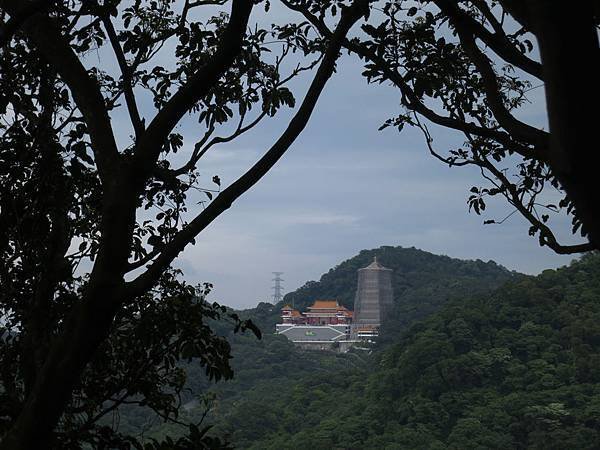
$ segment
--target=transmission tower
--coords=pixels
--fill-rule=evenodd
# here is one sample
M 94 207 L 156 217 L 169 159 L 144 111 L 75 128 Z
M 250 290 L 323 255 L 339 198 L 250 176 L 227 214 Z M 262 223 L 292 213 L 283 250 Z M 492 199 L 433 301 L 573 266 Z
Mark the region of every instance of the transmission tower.
M 274 286 L 271 288 L 274 290 L 273 299 L 273 303 L 275 304 L 279 302 L 283 299 L 283 295 L 282 293 L 283 287 L 281 283 L 283 281 L 284 281 L 281 277 L 281 275 L 285 272 L 272 272 L 275 276 L 276 277 L 271 280 L 274 281 Z

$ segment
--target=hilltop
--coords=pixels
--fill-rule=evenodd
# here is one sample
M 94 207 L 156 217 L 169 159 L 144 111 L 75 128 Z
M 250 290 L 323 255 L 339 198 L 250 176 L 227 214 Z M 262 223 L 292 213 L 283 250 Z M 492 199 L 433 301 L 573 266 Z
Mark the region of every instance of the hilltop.
M 310 282 L 288 295 L 279 305 L 262 304 L 246 313 L 265 328 L 261 342 L 250 336 L 231 335 L 236 375 L 233 381 L 210 385 L 194 365 L 187 367 L 190 385 L 196 392 L 210 392 L 212 408 L 205 421 L 214 435 L 226 437 L 238 448 L 259 450 L 402 449 L 421 450 L 512 449 L 597 449 L 600 436 L 600 255 L 592 254 L 558 270 L 548 270 L 536 277 L 514 273 L 492 262 L 458 260 L 413 249 L 386 247 L 365 251 L 326 272 L 318 282 Z M 268 327 L 276 322 L 282 303 L 294 302 L 296 306 L 308 304 L 316 298 L 337 298 L 345 305 L 352 305 L 356 269 L 365 266 L 375 254 L 387 266 L 394 269 L 395 309 L 372 352 L 354 351 L 344 354 L 300 351 L 283 337 L 271 334 Z M 205 413 L 204 405 L 190 405 L 179 418 L 183 421 L 197 421 Z M 147 435 L 178 434 L 176 425 L 155 426 Z
M 188 367 L 190 385 L 197 393 L 209 389 L 216 396 L 209 419 L 215 425 L 214 434 L 227 435 L 239 448 L 245 448 L 280 426 L 284 415 L 290 413 L 285 408 L 280 411 L 266 406 L 261 399 L 271 399 L 302 380 L 310 380 L 315 383 L 343 383 L 356 377 L 366 377 L 379 349 L 373 355 L 355 351 L 345 355 L 300 351 L 283 337 L 274 335 L 274 326 L 280 319 L 280 308 L 289 303 L 302 310 L 319 298 L 336 299 L 349 308 L 353 307 L 358 269 L 369 264 L 375 255 L 385 267 L 393 269 L 394 311 L 385 324 L 378 348 L 386 348 L 414 322 L 437 311 L 448 302 L 464 298 L 475 293 L 483 295 L 504 284 L 525 277 L 493 262 L 468 261 L 437 255 L 413 248 L 392 247 L 386 246 L 361 252 L 327 271 L 318 281 L 310 281 L 300 288 L 287 294 L 279 304 L 260 303 L 257 307 L 239 312 L 242 316 L 251 318 L 263 330 L 263 338 L 260 342 L 251 336 L 231 335 L 235 376 L 233 380 L 210 387 L 199 370 L 192 366 Z M 183 416 L 190 420 L 197 420 L 203 412 L 202 406 L 185 411 Z M 155 436 L 161 435 L 168 429 L 171 434 L 176 431 L 173 426 L 154 428 Z M 300 418 L 293 415 L 285 419 L 292 424 Z
M 340 263 L 323 274 L 319 281 L 309 281 L 296 290 L 285 295 L 283 301 L 275 305 L 263 302 L 254 308 L 242 311 L 244 315 L 252 317 L 263 330 L 269 332 L 279 320 L 280 310 L 287 303 L 301 310 L 307 308 L 316 299 L 335 299 L 348 308 L 353 309 L 357 277 L 357 270 L 368 265 L 376 255 L 381 264 L 393 270 L 392 287 L 394 291 L 395 308 L 393 319 L 399 322 L 392 326 L 392 331 L 397 331 L 413 321 L 426 316 L 434 311 L 447 301 L 476 293 L 489 292 L 506 282 L 523 276 L 492 261 L 484 262 L 480 260 L 463 260 L 434 254 L 414 248 L 384 246 L 374 249 L 362 250 L 359 254 Z

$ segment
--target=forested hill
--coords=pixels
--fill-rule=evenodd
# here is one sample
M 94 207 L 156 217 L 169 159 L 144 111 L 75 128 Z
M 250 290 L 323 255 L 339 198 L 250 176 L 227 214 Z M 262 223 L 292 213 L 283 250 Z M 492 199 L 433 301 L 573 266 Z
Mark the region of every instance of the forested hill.
M 263 330 L 263 339 L 259 342 L 252 336 L 231 335 L 235 379 L 210 387 L 196 366 L 188 366 L 189 385 L 198 393 L 210 388 L 216 396 L 215 407 L 209 418 L 215 425 L 214 432 L 218 435 L 228 435 L 238 447 L 245 448 L 284 422 L 293 423 L 299 419 L 294 413 L 283 420 L 286 411 L 269 410 L 269 414 L 262 414 L 264 406 L 259 400 L 288 387 L 301 380 L 334 379 L 340 380 L 349 379 L 369 367 L 374 357 L 363 352 L 343 355 L 300 351 L 283 337 L 274 335 L 274 326 L 280 319 L 280 309 L 287 302 L 303 310 L 316 299 L 335 299 L 352 309 L 357 281 L 357 270 L 370 264 L 375 255 L 384 266 L 393 269 L 393 282 L 395 305 L 394 313 L 388 318 L 379 347 L 384 348 L 394 342 L 406 327 L 415 321 L 431 314 L 453 299 L 461 299 L 474 293 L 488 293 L 505 282 L 523 277 L 492 262 L 466 261 L 433 254 L 413 248 L 387 247 L 363 251 L 328 271 L 318 282 L 312 281 L 297 290 L 286 295 L 283 301 L 277 305 L 262 303 L 255 308 L 240 312 L 242 316 L 251 318 Z M 201 407 L 183 413 L 191 420 L 197 420 L 203 412 Z M 177 430 L 172 427 L 162 427 L 159 431 L 176 434 Z M 217 323 L 217 327 L 224 333 L 229 328 Z M 130 423 L 128 428 L 136 428 L 137 421 Z
M 332 268 L 317 281 L 310 281 L 295 291 L 288 293 L 280 304 L 273 306 L 265 303 L 244 312 L 253 318 L 268 333 L 279 319 L 280 309 L 286 304 L 290 304 L 301 310 L 312 304 L 315 299 L 336 299 L 349 309 L 353 309 L 357 278 L 357 270 L 370 264 L 375 256 L 381 264 L 393 270 L 392 284 L 398 322 L 393 324 L 392 329 L 395 331 L 414 320 L 427 316 L 447 300 L 490 291 L 508 281 L 517 278 L 522 275 L 510 271 L 492 261 L 486 262 L 479 260 L 462 260 L 434 254 L 414 248 L 384 246 L 376 249 L 366 250 Z
M 444 449 L 457 450 L 480 449 L 600 449 L 600 255 L 590 255 L 566 268 L 546 271 L 537 277 L 523 277 L 508 283 L 495 291 L 453 300 L 424 320 L 414 324 L 391 345 L 365 358 L 366 364 L 354 363 L 358 355 L 346 355 L 347 362 L 320 354 L 312 357 L 321 364 L 311 370 L 285 373 L 285 366 L 275 365 L 276 380 L 263 377 L 255 379 L 252 387 L 245 389 L 235 402 L 215 416 L 215 432 L 229 435 L 238 447 L 264 450 L 299 449 Z M 290 366 L 308 356 L 299 352 L 297 361 L 293 354 L 287 354 Z
M 589 255 L 568 267 L 546 271 L 536 277 L 515 274 L 493 263 L 454 260 L 413 249 L 385 248 L 365 251 L 328 272 L 319 282 L 312 282 L 291 294 L 297 306 L 310 303 L 314 298 L 331 297 L 352 302 L 357 269 L 368 264 L 374 255 L 395 272 L 396 311 L 374 352 L 355 351 L 347 354 L 301 351 L 263 325 L 273 324 L 280 308 L 265 303 L 248 312 L 263 326 L 264 336 L 260 342 L 251 336 L 232 336 L 234 380 L 209 386 L 196 366 L 189 367 L 190 386 L 199 392 L 214 394 L 213 408 L 204 423 L 212 424 L 211 434 L 228 438 L 236 448 L 262 450 L 446 449 L 455 450 L 484 449 L 600 449 L 600 255 Z M 179 420 L 197 422 L 205 410 L 200 406 L 183 411 Z M 177 434 L 177 426 L 159 426 L 146 435 Z M 342 287 L 345 276 L 351 285 Z

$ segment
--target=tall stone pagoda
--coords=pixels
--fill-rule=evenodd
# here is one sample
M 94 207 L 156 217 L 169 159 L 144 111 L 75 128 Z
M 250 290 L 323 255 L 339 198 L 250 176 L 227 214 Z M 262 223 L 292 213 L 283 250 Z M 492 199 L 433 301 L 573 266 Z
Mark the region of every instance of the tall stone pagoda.
M 366 267 L 358 270 L 358 282 L 355 300 L 352 336 L 354 339 L 359 338 L 367 338 L 377 336 L 379 327 L 383 319 L 393 306 L 393 295 L 391 279 L 392 274 L 392 270 L 383 266 L 378 262 L 375 256 L 373 262 Z

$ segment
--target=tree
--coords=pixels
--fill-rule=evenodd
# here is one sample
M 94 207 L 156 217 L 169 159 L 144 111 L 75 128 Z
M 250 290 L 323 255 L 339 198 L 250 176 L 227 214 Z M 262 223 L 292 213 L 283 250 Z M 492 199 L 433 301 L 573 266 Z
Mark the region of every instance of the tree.
M 328 79 L 332 76 L 343 40 L 352 26 L 367 12 L 368 0 L 358 0 L 343 8 L 331 37 L 320 39 L 306 22 L 274 25 L 270 30 L 248 24 L 256 2 L 242 0 L 224 1 L 84 1 L 2 0 L 0 105 L 2 137 L 0 144 L 1 231 L 0 248 L 2 336 L 1 449 L 77 448 L 84 443 L 103 448 L 140 445 L 97 424 L 97 419 L 128 401 L 146 405 L 166 417 L 174 417 L 182 382 L 177 359 L 199 358 L 212 378 L 230 377 L 228 344 L 212 333 L 205 320 L 227 315 L 226 310 L 203 300 L 209 286 L 194 288 L 181 281 L 171 265 L 179 253 L 220 214 L 264 176 L 302 132 Z M 285 106 L 295 106 L 294 96 L 285 85 L 297 75 L 317 66 L 305 96 L 281 137 L 245 174 L 221 191 L 219 175 L 212 176 L 215 189 L 208 189 L 196 168 L 208 149 L 242 135 Z M 189 113 L 205 131 L 181 164 L 183 138 L 174 128 Z M 130 140 L 117 139 L 113 124 L 124 109 L 131 124 Z M 155 116 L 146 118 L 137 104 L 142 101 L 154 104 Z M 191 427 L 191 437 L 210 446 L 205 430 Z M 236 329 L 255 328 L 251 323 L 229 314 Z M 203 196 L 201 212 L 190 218 L 189 205 L 197 201 Z M 285 73 L 290 55 L 299 55 L 300 62 Z M 158 63 L 169 53 L 170 67 Z M 88 55 L 98 52 L 99 68 Z M 184 448 L 191 442 L 184 440 L 172 445 Z M 218 7 L 231 4 L 228 14 Z
M 1 91 L 0 194 L 1 311 L 3 316 L 2 359 L 2 449 L 36 448 L 52 441 L 61 446 L 123 442 L 125 438 L 105 435 L 93 419 L 119 402 L 140 401 L 169 416 L 176 411 L 178 381 L 174 358 L 198 357 L 214 377 L 228 376 L 228 347 L 204 326 L 193 332 L 192 319 L 226 316 L 226 311 L 202 301 L 207 289 L 185 285 L 170 266 L 179 253 L 272 167 L 304 129 L 343 47 L 363 59 L 368 81 L 390 83 L 399 90 L 403 111 L 383 126 L 419 126 L 433 155 L 451 166 L 477 166 L 491 185 L 473 188 L 468 204 L 478 213 L 485 209 L 485 197 L 501 195 L 531 223 L 530 233 L 559 254 L 598 249 L 599 234 L 594 171 L 586 145 L 594 136 L 593 117 L 585 106 L 598 104 L 598 69 L 580 58 L 576 48 L 593 58 L 598 56 L 598 9 L 593 2 L 566 9 L 540 0 L 382 2 L 377 8 L 367 0 L 349 2 L 282 0 L 283 5 L 304 15 L 306 22 L 280 24 L 268 29 L 248 25 L 255 1 L 204 0 L 104 1 L 0 0 Z M 297 75 L 316 68 L 311 84 L 284 132 L 257 163 L 223 191 L 218 175 L 211 174 L 215 189 L 207 188 L 196 167 L 211 148 L 245 134 L 284 106 L 295 106 L 295 98 L 285 85 Z M 515 114 L 536 79 L 546 86 L 550 133 L 526 123 Z M 573 217 L 574 232 L 580 230 L 589 240 L 574 246 L 559 243 L 541 210 L 564 210 Z M 464 134 L 465 144 L 442 155 L 435 150 L 428 126 L 432 123 Z M 190 113 L 205 131 L 182 161 L 183 138 L 174 128 Z M 124 111 L 131 124 L 130 140 L 117 139 L 113 125 Z M 550 186 L 565 194 L 559 203 L 546 203 L 542 193 Z M 111 386 L 99 387 L 100 373 L 114 363 Z M 130 372 L 131 358 L 149 358 L 144 371 Z M 151 119 L 141 112 L 138 102 L 153 103 L 156 113 Z M 129 373 L 147 388 L 123 387 Z M 347 38 L 350 28 L 363 17 L 362 32 Z M 192 217 L 190 205 L 201 200 L 203 211 Z M 233 316 L 234 327 L 242 329 L 253 325 Z M 91 52 L 98 52 L 102 67 L 92 67 Z M 535 58 L 533 36 L 537 39 L 540 59 Z M 105 65 L 109 51 L 115 63 Z M 288 63 L 297 54 L 298 65 Z M 178 326 L 167 328 L 170 318 Z M 164 337 L 155 334 L 166 327 Z
M 393 126 L 401 130 L 407 123 L 422 129 L 430 153 L 450 166 L 476 166 L 488 185 L 472 187 L 468 206 L 478 214 L 485 210 L 487 197 L 501 196 L 530 223 L 529 234 L 538 236 L 541 245 L 563 254 L 576 253 L 600 248 L 600 220 L 595 193 L 597 173 L 589 149 L 596 140 L 594 115 L 589 113 L 600 100 L 597 82 L 600 70 L 592 63 L 600 53 L 597 30 L 600 19 L 599 2 L 589 2 L 568 8 L 556 1 L 480 0 L 393 0 L 379 3 L 368 23 L 362 25 L 363 34 L 344 41 L 343 46 L 365 62 L 364 75 L 370 83 L 387 83 L 397 88 L 403 112 L 383 123 L 382 128 Z M 519 108 L 527 101 L 527 92 L 540 87 L 545 87 L 549 132 L 519 118 Z M 573 234 L 580 231 L 587 241 L 574 245 L 561 244 L 549 224 L 551 213 L 561 211 L 572 216 Z M 331 36 L 331 30 L 321 13 L 322 3 L 299 0 L 281 0 L 289 7 L 299 12 L 325 36 Z M 465 140 L 460 147 L 441 152 L 435 149 L 429 127 L 433 125 L 461 132 Z M 563 195 L 555 201 L 544 193 L 555 188 Z M 485 220 L 486 225 L 503 221 Z

